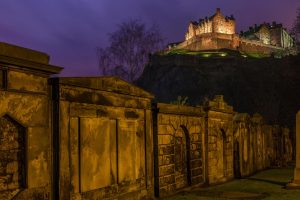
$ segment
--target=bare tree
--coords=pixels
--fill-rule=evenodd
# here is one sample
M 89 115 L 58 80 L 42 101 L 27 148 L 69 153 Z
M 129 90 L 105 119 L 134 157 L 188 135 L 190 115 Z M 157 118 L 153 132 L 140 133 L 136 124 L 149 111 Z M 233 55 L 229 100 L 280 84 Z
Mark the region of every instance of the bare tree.
M 148 29 L 145 24 L 138 20 L 130 20 L 121 24 L 120 24 L 115 32 L 109 34 L 109 46 L 105 48 L 99 48 L 98 51 L 99 67 L 101 71 L 102 75 L 111 75 L 118 76 L 122 78 L 131 82 L 135 80 L 140 76 L 143 71 L 145 65 L 148 61 L 149 55 L 159 50 L 163 47 L 163 39 L 156 25 L 154 25 Z
M 292 32 L 293 32 L 295 36 L 298 41 L 300 40 L 300 6 L 297 11 L 297 15 L 295 20 L 294 23 L 292 30 Z

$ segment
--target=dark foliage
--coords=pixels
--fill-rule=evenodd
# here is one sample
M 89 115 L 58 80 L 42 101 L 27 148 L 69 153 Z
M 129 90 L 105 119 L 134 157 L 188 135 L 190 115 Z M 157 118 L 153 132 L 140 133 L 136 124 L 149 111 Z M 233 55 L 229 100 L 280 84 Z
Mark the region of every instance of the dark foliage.
M 294 23 L 292 30 L 292 31 L 295 35 L 299 42 L 300 40 L 300 6 L 297 11 L 297 15 L 295 20 Z

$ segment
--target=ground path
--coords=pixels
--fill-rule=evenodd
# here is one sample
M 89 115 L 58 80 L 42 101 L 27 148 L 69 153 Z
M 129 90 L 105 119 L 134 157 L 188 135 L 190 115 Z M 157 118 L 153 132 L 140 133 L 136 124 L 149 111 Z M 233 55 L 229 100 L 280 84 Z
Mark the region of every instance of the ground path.
M 300 190 L 289 190 L 285 189 L 285 185 L 290 181 L 293 175 L 293 168 L 285 168 L 283 169 L 272 169 L 260 172 L 253 176 L 243 179 L 235 180 L 221 185 L 198 189 L 194 189 L 190 191 L 185 191 L 173 196 L 163 199 L 166 200 L 222 200 L 228 199 L 257 200 L 261 199 L 266 200 L 300 200 Z

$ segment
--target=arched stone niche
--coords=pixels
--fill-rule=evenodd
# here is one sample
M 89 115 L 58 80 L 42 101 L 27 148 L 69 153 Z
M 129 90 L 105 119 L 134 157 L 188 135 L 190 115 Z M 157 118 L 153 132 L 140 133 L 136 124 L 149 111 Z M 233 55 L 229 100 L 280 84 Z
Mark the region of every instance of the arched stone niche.
M 7 115 L 3 115 L 5 116 L 0 117 L 0 199 L 10 199 L 14 196 L 21 190 L 25 187 L 25 128 L 15 120 Z

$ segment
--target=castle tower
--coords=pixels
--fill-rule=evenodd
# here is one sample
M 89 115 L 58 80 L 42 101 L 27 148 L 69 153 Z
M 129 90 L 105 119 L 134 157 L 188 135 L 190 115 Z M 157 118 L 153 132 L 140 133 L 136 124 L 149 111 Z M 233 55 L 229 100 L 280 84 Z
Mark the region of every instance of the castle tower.
M 222 15 L 221 10 L 222 9 L 218 8 L 217 7 L 215 15 L 213 15 L 210 19 L 212 22 L 213 26 L 212 30 L 213 33 L 230 34 L 235 34 L 235 21 L 233 17 L 226 17 Z
M 188 40 L 198 36 L 202 36 L 204 34 L 213 33 L 217 33 L 230 35 L 234 35 L 235 33 L 235 20 L 233 16 L 227 17 L 229 16 L 223 16 L 220 8 L 216 8 L 216 12 L 213 16 L 209 17 L 210 18 L 206 17 L 204 19 L 200 19 L 198 22 L 194 21 L 195 22 L 190 22 L 187 33 L 186 32 L 185 39 Z

